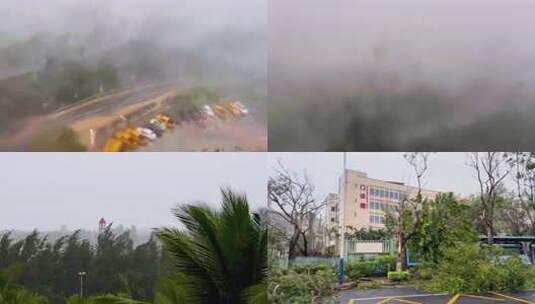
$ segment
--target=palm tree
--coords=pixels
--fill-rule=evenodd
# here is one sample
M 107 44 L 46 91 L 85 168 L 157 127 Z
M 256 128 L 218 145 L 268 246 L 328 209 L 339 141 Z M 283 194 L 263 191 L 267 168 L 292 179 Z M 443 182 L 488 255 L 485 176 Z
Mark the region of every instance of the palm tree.
M 166 228 L 157 229 L 157 234 L 176 269 L 177 273 L 170 288 L 162 288 L 168 292 L 160 291 L 158 296 L 161 300 L 168 298 L 172 300 L 161 303 L 223 303 L 228 304 L 251 303 L 267 303 L 267 288 L 265 283 L 267 268 L 267 228 L 258 214 L 251 214 L 247 198 L 230 190 L 222 190 L 222 210 L 214 210 L 206 206 L 190 205 L 185 205 L 173 210 L 175 216 L 186 229 Z M 173 290 L 172 286 L 181 288 Z
M 48 303 L 45 297 L 36 294 L 28 290 L 16 285 L 12 284 L 16 276 L 20 274 L 21 270 L 21 266 L 19 264 L 15 264 L 5 269 L 0 271 L 0 304 L 44 304 Z

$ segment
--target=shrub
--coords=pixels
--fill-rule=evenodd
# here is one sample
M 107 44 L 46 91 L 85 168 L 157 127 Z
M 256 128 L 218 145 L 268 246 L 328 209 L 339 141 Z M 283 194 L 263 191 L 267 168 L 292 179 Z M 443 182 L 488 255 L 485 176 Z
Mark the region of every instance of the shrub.
M 391 271 L 390 273 L 389 271 L 387 276 L 389 280 L 395 282 L 408 281 L 410 277 L 410 273 L 407 271 Z
M 76 134 L 73 130 L 65 126 L 57 126 L 52 128 L 44 130 L 35 137 L 30 144 L 29 150 L 33 152 L 45 152 L 49 151 L 64 152 L 81 152 L 86 151 L 86 147 L 80 143 Z
M 444 257 L 437 266 L 436 274 L 427 287 L 432 290 L 439 291 L 445 291 L 454 293 L 459 292 L 505 291 L 513 291 L 522 288 L 526 285 L 528 278 L 528 269 L 517 256 L 509 256 L 504 259 L 502 250 L 495 248 L 480 248 L 479 243 L 462 245 L 446 251 Z
M 414 269 L 413 273 L 413 277 L 420 280 L 430 280 L 432 279 L 435 272 L 434 266 L 436 265 L 432 264 L 427 264 L 423 264 L 418 266 Z
M 373 259 L 366 261 L 362 262 L 362 261 L 357 262 L 351 261 L 346 264 L 346 273 L 349 278 L 354 279 L 358 279 L 362 277 L 369 277 L 386 276 L 388 271 L 395 269 L 396 257 L 390 256 L 380 256 Z
M 530 266 L 527 272 L 526 288 L 529 289 L 535 289 L 535 266 Z
M 345 274 L 350 280 L 354 280 L 354 281 L 358 280 L 363 277 L 364 273 L 364 262 L 358 262 L 356 263 L 347 263 L 345 266 Z
M 331 269 L 319 270 L 316 272 L 308 272 L 298 273 L 294 271 L 289 271 L 285 274 L 279 275 L 275 274 L 270 276 L 269 289 L 269 303 L 320 303 L 325 303 L 325 299 L 334 294 L 334 284 L 336 280 L 335 272 Z
M 334 267 L 321 262 L 315 262 L 309 265 L 295 265 L 290 268 L 297 273 L 306 273 L 310 272 L 311 273 L 315 273 L 319 271 L 323 271 L 331 269 L 334 270 Z

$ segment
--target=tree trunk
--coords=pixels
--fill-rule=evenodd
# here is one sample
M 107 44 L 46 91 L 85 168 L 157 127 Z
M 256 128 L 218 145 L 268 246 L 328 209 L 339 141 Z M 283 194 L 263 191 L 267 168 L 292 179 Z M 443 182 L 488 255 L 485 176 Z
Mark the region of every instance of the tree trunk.
M 302 235 L 303 241 L 303 248 L 302 252 L 305 257 L 309 255 L 308 252 L 308 241 L 305 233 L 303 231 Z
M 491 224 L 489 223 L 488 222 L 486 226 L 487 240 L 489 245 L 492 245 L 494 243 L 493 236 L 493 229 Z
M 289 244 L 289 248 L 288 259 L 291 260 L 295 258 L 296 254 L 296 249 L 300 234 L 299 232 L 295 231 L 290 239 Z
M 396 264 L 396 271 L 402 271 L 407 268 L 406 267 L 406 255 L 404 235 L 403 233 L 399 233 L 398 240 L 398 252 Z

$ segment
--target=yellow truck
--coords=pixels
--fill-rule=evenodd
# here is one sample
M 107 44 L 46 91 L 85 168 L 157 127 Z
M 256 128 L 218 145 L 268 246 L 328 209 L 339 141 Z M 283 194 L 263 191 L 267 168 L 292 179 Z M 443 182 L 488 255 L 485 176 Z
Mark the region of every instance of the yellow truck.
M 227 100 L 223 102 L 223 105 L 228 112 L 231 113 L 234 118 L 238 118 L 242 116 L 242 114 L 241 110 L 237 104 L 233 101 L 231 100 Z
M 216 104 L 212 104 L 211 107 L 216 116 L 221 119 L 226 121 L 227 120 L 229 119 L 229 113 L 222 105 L 215 103 Z
M 103 149 L 104 152 L 123 152 L 125 151 L 125 147 L 124 143 L 120 140 L 113 137 L 112 137 L 108 139 Z
M 139 146 L 147 144 L 147 140 L 141 136 L 141 135 L 136 129 L 132 128 L 126 128 L 115 133 L 106 143 L 103 150 L 106 152 L 122 152 L 135 149 Z

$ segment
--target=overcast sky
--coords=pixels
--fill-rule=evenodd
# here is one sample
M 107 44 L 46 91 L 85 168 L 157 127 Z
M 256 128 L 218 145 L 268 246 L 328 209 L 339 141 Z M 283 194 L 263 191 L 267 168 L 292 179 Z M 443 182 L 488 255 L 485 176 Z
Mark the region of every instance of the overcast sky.
M 220 203 L 220 186 L 228 185 L 247 194 L 250 202 L 255 209 L 266 205 L 266 184 L 268 168 L 266 153 L 162 153 L 130 154 L 22 153 L 0 153 L 0 230 L 13 229 L 29 230 L 35 228 L 42 230 L 58 229 L 63 223 L 70 229 L 83 228 L 96 230 L 98 218 L 103 217 L 109 222 L 125 226 L 135 225 L 141 228 L 153 228 L 177 223 L 169 211 L 179 203 L 197 201 L 203 201 L 215 207 Z
M 149 0 L 89 0 L 1 0 L 0 5 L 0 16 L 3 22 L 0 26 L 0 33 L 4 31 L 8 34 L 20 34 L 40 32 L 60 32 L 71 31 L 73 22 L 78 25 L 88 22 L 95 24 L 113 24 L 119 22 L 124 24 L 142 23 L 146 20 L 156 18 L 163 19 L 172 18 L 186 21 L 190 29 L 195 28 L 199 30 L 212 30 L 226 26 L 243 29 L 250 29 L 265 28 L 267 21 L 267 0 Z
M 330 192 L 337 192 L 337 180 L 342 171 L 343 161 L 343 153 L 269 153 L 270 170 L 277 166 L 279 158 L 286 167 L 302 174 L 303 170 L 307 172 L 316 186 L 317 194 L 317 199 L 322 199 Z M 465 196 L 477 193 L 478 189 L 478 184 L 472 168 L 468 166 L 467 153 L 433 153 L 429 159 L 429 170 L 424 179 L 424 188 L 441 191 L 452 192 Z M 417 185 L 412 169 L 403 157 L 403 153 L 348 153 L 347 162 L 347 168 L 366 172 L 370 178 L 402 182 L 411 185 Z M 507 183 L 510 184 L 511 180 L 506 178 Z

